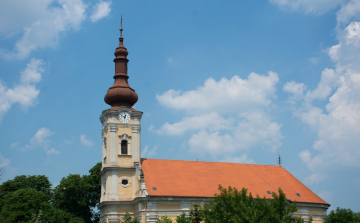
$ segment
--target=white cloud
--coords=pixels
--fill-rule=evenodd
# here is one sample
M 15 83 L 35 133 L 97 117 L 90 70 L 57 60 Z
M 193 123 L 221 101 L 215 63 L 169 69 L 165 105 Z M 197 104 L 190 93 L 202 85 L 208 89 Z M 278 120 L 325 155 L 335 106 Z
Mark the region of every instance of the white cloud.
M 46 150 L 46 153 L 49 155 L 57 155 L 61 153 L 54 148 L 50 148 L 52 149 Z
M 180 121 L 172 124 L 166 123 L 158 130 L 154 130 L 153 125 L 150 130 L 159 134 L 176 135 L 181 135 L 191 131 L 191 135 L 187 143 L 191 152 L 195 153 L 208 154 L 218 157 L 236 153 L 236 151 L 252 148 L 263 148 L 269 151 L 275 151 L 281 144 L 282 136 L 280 132 L 280 125 L 272 120 L 270 116 L 266 114 L 265 110 L 271 110 L 272 99 L 276 97 L 275 92 L 276 88 L 275 86 L 279 79 L 277 74 L 269 71 L 268 75 L 260 75 L 255 73 L 251 73 L 246 80 L 236 76 L 230 79 L 223 78 L 218 82 L 211 78 L 207 79 L 203 85 L 194 90 L 183 92 L 171 90 L 157 96 L 158 101 L 165 106 L 175 109 L 185 111 L 189 114 L 195 114 L 195 115 L 183 117 Z
M 354 19 L 360 19 L 360 13 L 359 15 L 360 9 L 360 2 L 357 0 L 351 0 L 344 4 L 343 4 L 339 11 L 337 13 L 337 22 L 340 27 L 345 24 L 347 25 L 348 24 Z
M 6 158 L 0 153 L 0 168 L 3 168 L 9 165 L 10 164 L 10 160 Z
M 314 141 L 313 148 L 302 151 L 299 155 L 301 159 L 313 173 L 305 179 L 310 183 L 316 183 L 322 180 L 325 172 L 334 168 L 351 167 L 360 167 L 360 152 L 357 145 L 360 144 L 360 67 L 360 1 L 351 0 L 342 5 L 337 14 L 337 23 L 336 32 L 338 43 L 330 48 L 329 55 L 335 65 L 335 69 L 324 69 L 321 75 L 321 79 L 317 87 L 313 90 L 306 90 L 304 100 L 298 102 L 298 106 L 294 111 L 294 115 L 298 117 L 305 123 L 311 127 L 317 135 L 317 139 Z M 326 103 L 325 107 L 315 101 L 319 100 Z
M 309 58 L 309 61 L 314 64 L 317 64 L 318 63 L 320 58 L 316 57 L 311 57 L 313 58 Z
M 13 49 L 0 49 L 0 56 L 10 59 L 23 59 L 27 57 L 35 50 L 47 48 L 55 48 L 58 44 L 60 37 L 70 31 L 76 31 L 80 29 L 82 24 L 88 17 L 88 5 L 81 0 L 35 0 L 31 1 L 11 0 L 0 1 L 0 36 L 6 38 L 18 38 L 15 42 Z M 105 2 L 101 1 L 89 9 L 94 9 L 89 19 L 94 22 L 106 17 L 111 12 L 111 2 Z
M 85 135 L 80 135 L 80 139 L 81 143 L 82 144 L 89 147 L 93 146 L 93 142 L 89 139 L 87 139 Z
M 325 13 L 330 10 L 347 1 L 345 0 L 271 0 L 269 1 L 276 4 L 280 7 L 286 10 L 302 10 L 308 13 L 320 14 Z
M 273 152 L 277 150 L 281 145 L 281 139 L 283 138 L 280 131 L 280 126 L 277 122 L 272 122 L 268 116 L 264 112 L 254 111 L 253 112 L 242 114 L 237 122 L 234 122 L 234 128 L 229 131 L 225 131 L 225 133 L 221 133 L 220 131 L 214 131 L 203 129 L 197 133 L 192 135 L 188 142 L 191 151 L 195 153 L 208 153 L 215 157 L 216 156 L 227 153 L 234 153 L 239 150 L 249 149 L 250 148 L 261 147 Z
M 54 134 L 50 129 L 43 127 L 41 128 L 40 128 L 30 140 L 29 143 L 22 149 L 39 148 L 43 148 L 47 155 L 57 155 L 61 153 L 54 148 L 49 148 L 51 143 L 50 139 L 48 138 Z
M 52 0 L 34 0 L 30 1 L 14 0 L 2 0 L 0 3 L 0 35 L 11 35 L 16 34 L 22 32 L 24 27 L 41 19 L 45 16 L 44 13 L 49 9 L 47 9 Z
M 111 11 L 110 5 L 111 7 L 111 2 L 107 2 L 101 1 L 95 5 L 93 11 L 92 15 L 90 17 L 91 21 L 94 22 L 95 22 L 109 15 Z
M 196 116 L 189 117 L 185 117 L 180 121 L 173 124 L 165 123 L 160 129 L 156 131 L 158 134 L 175 135 L 181 135 L 185 132 L 191 130 L 196 130 L 208 128 L 213 130 L 228 129 L 231 125 L 232 121 L 231 120 L 227 120 L 221 117 L 218 113 L 214 112 L 212 113 L 204 114 Z
M 72 144 L 74 142 L 71 140 L 66 140 L 65 138 L 64 143 L 65 144 Z
M 36 105 L 39 92 L 35 85 L 41 80 L 41 76 L 44 71 L 42 67 L 43 63 L 42 60 L 35 59 L 33 58 L 27 65 L 26 69 L 21 72 L 21 77 L 19 83 L 10 88 L 0 81 L 0 119 L 5 115 L 12 105 L 17 103 L 21 105 L 21 107 L 25 110 L 32 106 Z
M 173 58 L 172 57 L 168 57 L 167 60 L 168 64 L 172 64 L 173 62 Z
M 192 135 L 188 142 L 191 151 L 195 153 L 208 153 L 215 157 L 219 155 L 224 154 L 234 153 L 236 148 L 236 146 L 231 135 L 227 134 L 222 135 L 218 132 L 211 132 L 211 133 L 205 130 L 201 130 L 201 131 L 197 133 Z
M 239 110 L 247 111 L 268 106 L 271 102 L 271 98 L 275 97 L 275 85 L 279 79 L 277 74 L 270 71 L 267 76 L 254 73 L 249 74 L 248 79 L 242 79 L 236 75 L 230 79 L 223 78 L 218 82 L 211 78 L 206 80 L 203 86 L 199 87 L 195 90 L 183 92 L 173 90 L 169 90 L 162 94 L 156 96 L 157 100 L 163 105 L 172 109 L 183 110 L 189 113 L 199 113 L 213 111 L 221 113 L 232 113 Z
M 306 93 L 305 100 L 310 102 L 314 100 L 315 99 L 321 99 L 323 100 L 327 98 L 330 94 L 332 90 L 336 85 L 337 79 L 338 78 L 334 70 L 326 68 L 322 73 L 321 75 L 321 79 L 316 89 L 312 91 L 310 90 Z
M 322 181 L 326 178 L 326 176 L 321 174 L 315 173 L 312 174 L 304 179 L 305 184 L 311 184 L 318 183 Z
M 243 156 L 238 157 L 234 156 L 230 157 L 226 157 L 222 160 L 221 161 L 221 162 L 238 163 L 242 163 L 253 164 L 254 162 L 254 160 L 250 159 L 247 158 L 249 157 L 245 154 L 241 155 Z
M 52 135 L 54 134 L 54 133 L 50 131 L 50 129 L 43 127 L 41 128 L 40 128 L 30 140 L 30 141 L 26 146 L 25 148 L 30 148 L 39 147 L 44 148 L 46 149 L 48 147 L 49 143 L 50 142 L 48 138 Z
M 288 82 L 284 85 L 283 90 L 292 94 L 293 95 L 291 99 L 291 101 L 295 100 L 299 100 L 303 98 L 304 92 L 306 89 L 306 85 L 302 83 L 297 83 L 293 81 L 289 81 L 291 82 Z
M 142 151 L 142 157 L 152 157 L 157 154 L 156 153 L 156 152 L 159 146 L 159 144 L 156 145 L 152 147 L 154 148 L 151 149 L 150 150 L 148 145 L 146 145 Z
M 41 8 L 27 14 L 38 13 L 38 16 L 29 15 L 35 19 L 28 21 L 28 24 L 23 24 L 23 35 L 16 43 L 14 48 L 12 51 L 4 50 L 1 51 L 6 58 L 15 59 L 25 59 L 31 52 L 40 48 L 56 47 L 59 41 L 60 33 L 70 30 L 79 30 L 81 24 L 86 18 L 85 12 L 86 6 L 81 0 L 60 0 L 56 1 L 40 1 Z M 19 1 L 18 4 L 12 6 L 15 8 L 7 8 L 11 11 L 19 11 L 18 7 L 24 7 Z
M 10 146 L 10 148 L 14 148 L 19 144 L 15 142 L 16 143 L 12 143 Z
M 319 193 L 318 193 L 320 197 L 324 200 L 329 203 L 331 203 L 333 196 L 333 191 L 323 191 Z

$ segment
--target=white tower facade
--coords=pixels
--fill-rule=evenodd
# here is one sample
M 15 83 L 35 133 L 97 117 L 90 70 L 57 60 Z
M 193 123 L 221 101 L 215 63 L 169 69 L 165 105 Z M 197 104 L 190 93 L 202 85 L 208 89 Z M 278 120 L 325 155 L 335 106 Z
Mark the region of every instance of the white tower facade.
M 122 28 L 120 28 L 121 34 L 119 40 L 119 45 L 114 52 L 115 58 L 114 60 L 115 66 L 114 84 L 109 89 L 104 99 L 107 104 L 111 105 L 111 108 L 103 111 L 100 120 L 102 124 L 102 160 L 101 181 L 101 195 L 99 207 L 100 211 L 100 221 L 108 223 L 114 222 L 119 223 L 126 212 L 135 215 L 139 212 L 139 197 L 144 197 L 143 192 L 144 186 L 141 171 L 141 158 L 140 153 L 141 149 L 141 122 L 142 112 L 136 110 L 132 107 L 138 101 L 138 96 L 134 90 L 128 85 L 127 65 L 128 61 L 127 57 L 128 53 L 127 49 L 123 46 Z

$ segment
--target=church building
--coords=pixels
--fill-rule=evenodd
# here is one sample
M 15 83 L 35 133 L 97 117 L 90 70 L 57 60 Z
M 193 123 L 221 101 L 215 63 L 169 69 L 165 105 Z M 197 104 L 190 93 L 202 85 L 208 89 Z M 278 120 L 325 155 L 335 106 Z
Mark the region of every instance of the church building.
M 101 198 L 98 207 L 101 213 L 100 222 L 105 223 L 118 223 L 127 211 L 143 223 L 156 222 L 159 217 L 166 215 L 173 219 L 183 213 L 189 214 L 194 204 L 204 204 L 217 193 L 219 184 L 225 187 L 231 186 L 239 189 L 246 188 L 254 195 L 271 199 L 271 192 L 277 192 L 280 186 L 289 200 L 296 203 L 298 210 L 294 215 L 308 219 L 311 215 L 314 222 L 322 222 L 330 205 L 319 197 L 281 166 L 232 163 L 191 161 L 148 159 L 141 157 L 141 124 L 142 112 L 132 108 L 138 100 L 138 94 L 128 85 L 127 60 L 128 52 L 123 43 L 122 28 L 120 28 L 119 46 L 115 49 L 115 68 L 114 83 L 107 92 L 104 101 L 112 107 L 103 111 L 100 120 L 102 124 L 102 159 L 101 182 Z

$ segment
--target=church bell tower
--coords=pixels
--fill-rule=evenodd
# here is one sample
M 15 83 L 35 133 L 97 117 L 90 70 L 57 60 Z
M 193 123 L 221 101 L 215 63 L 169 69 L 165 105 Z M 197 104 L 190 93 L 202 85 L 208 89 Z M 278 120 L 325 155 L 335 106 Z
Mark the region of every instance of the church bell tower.
M 128 83 L 127 64 L 129 60 L 127 58 L 128 52 L 123 43 L 122 28 L 121 24 L 120 33 L 119 44 L 114 53 L 115 57 L 114 61 L 115 67 L 114 83 L 107 92 L 103 100 L 112 107 L 103 111 L 100 120 L 102 124 L 102 159 L 101 182 L 101 195 L 99 207 L 100 211 L 100 222 L 112 223 L 113 222 L 118 222 L 125 212 L 135 213 L 133 201 L 138 197 L 141 186 L 140 145 L 140 136 L 141 126 L 140 121 L 143 113 L 134 109 L 132 106 L 138 101 L 138 96 L 134 89 L 131 88 Z

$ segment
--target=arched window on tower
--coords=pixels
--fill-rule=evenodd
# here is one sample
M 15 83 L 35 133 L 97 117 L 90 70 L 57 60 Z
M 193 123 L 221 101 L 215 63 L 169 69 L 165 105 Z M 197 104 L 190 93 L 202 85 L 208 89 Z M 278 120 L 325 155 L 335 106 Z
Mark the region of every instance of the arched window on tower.
M 128 154 L 128 144 L 127 140 L 122 140 L 121 143 L 121 154 L 125 155 Z

